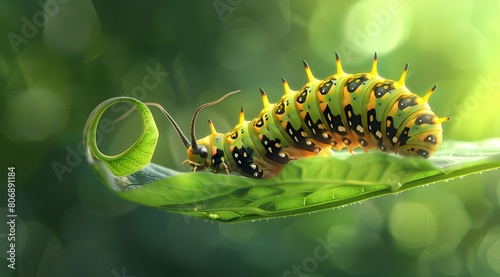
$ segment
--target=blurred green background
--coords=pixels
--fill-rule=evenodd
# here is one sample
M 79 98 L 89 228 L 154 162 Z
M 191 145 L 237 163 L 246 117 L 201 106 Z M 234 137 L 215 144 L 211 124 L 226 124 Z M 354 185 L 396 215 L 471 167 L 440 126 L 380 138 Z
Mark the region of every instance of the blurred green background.
M 374 50 L 379 52 L 379 73 L 386 78 L 398 79 L 405 62 L 411 63 L 406 86 L 421 96 L 436 83 L 440 86 L 429 102 L 438 116 L 450 116 L 453 120 L 444 124 L 445 139 L 474 141 L 500 136 L 498 109 L 500 101 L 500 1 L 403 0 L 351 1 L 226 0 L 194 1 L 94 1 L 82 0 L 16 1 L 0 0 L 1 165 L 2 171 L 0 213 L 6 222 L 7 166 L 16 166 L 17 259 L 15 272 L 7 268 L 7 224 L 0 224 L 0 276 L 106 276 L 110 277 L 189 276 L 500 276 L 500 172 L 492 171 L 413 190 L 396 196 L 384 197 L 340 209 L 283 219 L 235 224 L 218 224 L 162 212 L 130 203 L 118 198 L 94 176 L 81 153 L 82 130 L 90 112 L 105 99 L 121 95 L 133 96 L 143 101 L 161 103 L 186 131 L 193 111 L 197 106 L 238 88 L 243 92 L 200 113 L 197 128 L 199 138 L 210 133 L 205 119 L 212 118 L 218 131 L 225 132 L 237 123 L 239 108 L 243 104 L 248 120 L 262 109 L 258 88 L 263 86 L 272 102 L 282 96 L 281 76 L 286 77 L 292 88 L 299 89 L 306 80 L 301 61 L 306 59 L 318 79 L 334 73 L 334 51 L 340 52 L 345 70 L 352 73 L 370 70 Z M 153 110 L 160 129 L 160 140 L 153 162 L 187 172 L 185 151 L 168 122 L 158 111 Z M 131 116 L 103 132 L 99 139 L 103 151 L 110 154 L 125 150 L 137 137 L 140 124 L 137 116 Z M 114 119 L 124 112 L 126 106 L 114 106 L 103 118 Z M 336 244 L 335 249 L 324 248 L 325 243 Z

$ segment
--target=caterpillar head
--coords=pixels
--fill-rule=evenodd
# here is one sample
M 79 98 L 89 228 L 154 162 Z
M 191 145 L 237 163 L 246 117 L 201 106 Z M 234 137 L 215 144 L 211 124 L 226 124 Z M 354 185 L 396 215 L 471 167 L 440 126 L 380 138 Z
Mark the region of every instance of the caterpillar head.
M 189 163 L 192 169 L 192 171 L 203 170 L 205 169 L 207 165 L 208 151 L 206 146 L 201 144 L 196 143 L 193 148 L 193 146 L 192 145 L 187 147 L 187 154 L 188 158 L 185 162 Z
M 220 98 L 214 101 L 207 103 L 203 104 L 195 110 L 191 121 L 190 128 L 190 141 L 182 134 L 179 135 L 183 141 L 187 151 L 188 158 L 185 162 L 189 163 L 193 171 L 204 170 L 210 165 L 209 160 L 209 151 L 211 143 L 210 136 L 199 140 L 196 139 L 195 130 L 195 124 L 197 116 L 202 109 L 206 107 L 214 105 L 222 101 L 227 97 L 240 91 L 241 90 L 237 90 L 226 94 Z M 209 119 L 210 128 L 212 129 L 212 135 L 216 133 L 213 125 Z

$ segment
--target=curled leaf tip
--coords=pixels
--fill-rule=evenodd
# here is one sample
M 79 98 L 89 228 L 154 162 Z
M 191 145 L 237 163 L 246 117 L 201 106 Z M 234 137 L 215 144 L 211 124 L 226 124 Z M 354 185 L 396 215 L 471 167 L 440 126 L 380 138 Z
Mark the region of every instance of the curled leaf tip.
M 103 162 L 109 171 L 116 176 L 126 176 L 138 171 L 145 166 L 149 164 L 153 155 L 158 139 L 158 131 L 153 117 L 148 107 L 143 103 L 135 98 L 127 97 L 114 97 L 103 102 L 95 108 L 88 118 L 84 131 L 84 144 L 87 148 L 87 158 L 90 163 L 97 161 Z M 103 153 L 98 149 L 96 138 L 100 119 L 106 110 L 113 105 L 122 102 L 126 102 L 134 105 L 141 117 L 143 122 L 143 128 L 139 138 L 126 150 L 119 154 L 110 156 Z

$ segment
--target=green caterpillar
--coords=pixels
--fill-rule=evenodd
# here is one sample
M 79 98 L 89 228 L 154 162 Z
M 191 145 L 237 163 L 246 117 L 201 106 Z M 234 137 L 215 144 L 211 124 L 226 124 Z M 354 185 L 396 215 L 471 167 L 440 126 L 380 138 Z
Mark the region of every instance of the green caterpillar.
M 430 96 L 436 89 L 436 85 L 422 98 L 409 91 L 404 84 L 408 67 L 407 63 L 398 82 L 378 76 L 377 67 L 377 53 L 375 53 L 371 71 L 367 73 L 350 74 L 343 71 L 339 55 L 336 51 L 336 62 L 337 72 L 323 80 L 317 80 L 312 74 L 308 64 L 304 61 L 308 82 L 298 91 L 291 90 L 286 80 L 282 78 L 285 94 L 277 103 L 270 104 L 264 90 L 260 89 L 264 107 L 259 115 L 250 121 L 246 121 L 241 107 L 239 123 L 229 133 L 218 133 L 209 119 L 211 134 L 201 139 L 196 139 L 194 126 L 196 118 L 201 109 L 218 103 L 228 96 L 237 92 L 232 92 L 215 101 L 200 106 L 195 112 L 191 121 L 190 140 L 185 136 L 170 115 L 164 111 L 185 145 L 188 156 L 187 160 L 193 171 L 211 169 L 213 173 L 226 172 L 237 172 L 244 176 L 256 178 L 270 178 L 279 173 L 285 164 L 293 160 L 313 156 L 330 154 L 332 149 L 339 150 L 346 148 L 351 152 L 354 148 L 361 147 L 365 151 L 373 149 L 385 152 L 393 152 L 400 155 L 428 158 L 437 150 L 442 140 L 442 123 L 450 118 L 438 118 L 432 111 L 427 103 Z

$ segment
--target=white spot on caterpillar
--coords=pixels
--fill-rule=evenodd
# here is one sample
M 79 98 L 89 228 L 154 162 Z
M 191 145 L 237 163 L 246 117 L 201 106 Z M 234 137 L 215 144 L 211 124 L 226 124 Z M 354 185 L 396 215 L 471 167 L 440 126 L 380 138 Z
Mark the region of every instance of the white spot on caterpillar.
M 272 147 L 269 147 L 267 148 L 269 153 L 274 153 L 272 151 Z
M 392 139 L 392 142 L 395 143 L 396 143 L 398 139 L 396 139 L 398 138 L 394 136 Z
M 338 131 L 343 132 L 346 130 L 344 126 L 338 126 Z
M 314 135 L 316 135 L 316 130 L 315 129 L 311 129 Z
M 306 141 L 306 145 L 312 145 L 312 142 L 310 141 Z
M 236 161 L 240 164 L 242 164 L 242 161 L 240 160 Z
M 278 154 L 281 158 L 285 158 L 286 156 L 286 154 L 284 153 L 280 153 Z
M 250 164 L 250 167 L 255 170 L 257 167 L 255 164 Z
M 365 132 L 364 131 L 363 127 L 360 125 L 358 125 L 356 129 L 361 133 Z
M 299 140 L 297 136 L 294 136 L 294 140 L 297 142 L 299 142 Z
M 238 158 L 239 156 L 239 154 L 238 153 L 234 153 L 234 158 Z
M 264 145 L 268 145 L 268 141 L 266 139 L 264 142 Z
M 247 158 L 248 154 L 247 156 L 247 152 L 244 152 L 243 155 L 244 158 Z
M 323 134 L 322 132 L 322 137 L 327 138 L 328 138 L 328 133 L 324 132 Z
M 376 133 L 375 133 L 378 138 L 381 138 L 382 136 L 380 131 L 378 130 L 377 129 Z

